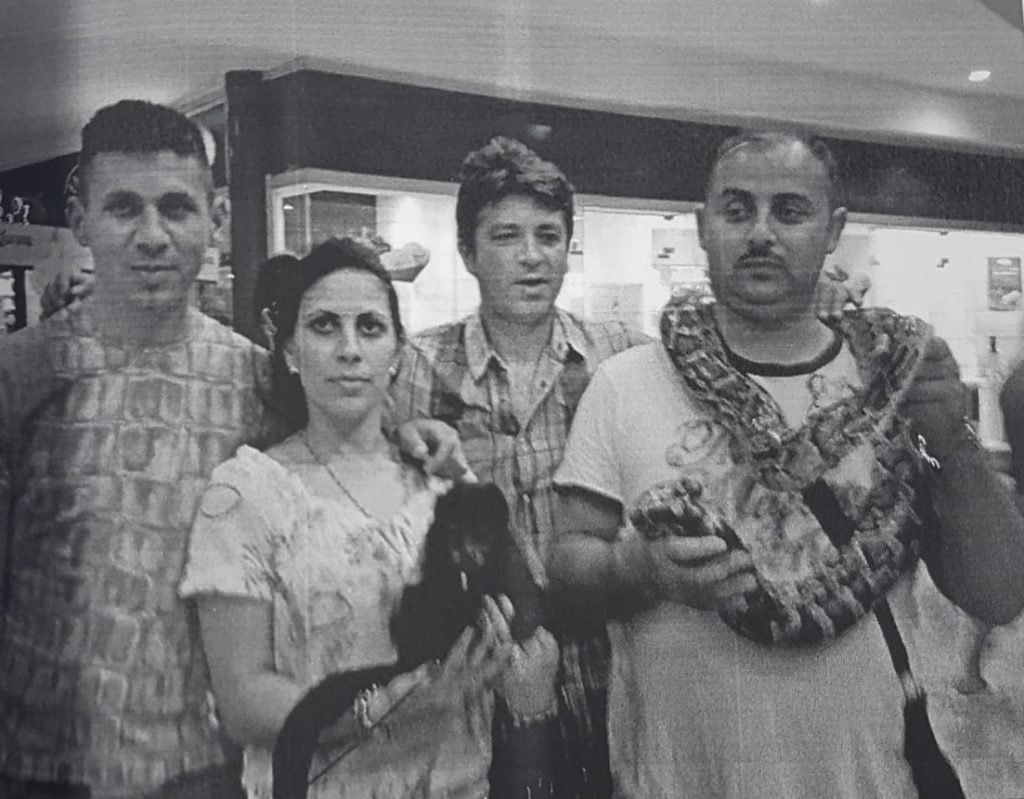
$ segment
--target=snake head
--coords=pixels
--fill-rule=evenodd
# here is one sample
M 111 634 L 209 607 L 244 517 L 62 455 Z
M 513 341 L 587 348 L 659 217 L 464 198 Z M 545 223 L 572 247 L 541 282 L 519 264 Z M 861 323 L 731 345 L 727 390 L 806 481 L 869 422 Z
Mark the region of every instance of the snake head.
M 676 480 L 660 483 L 641 493 L 629 514 L 630 523 L 646 538 L 653 540 L 671 535 L 699 537 L 706 536 L 716 536 L 725 540 L 730 549 L 745 549 L 736 532 L 721 514 L 709 509 L 700 501 L 703 495 L 703 485 L 689 476 Z

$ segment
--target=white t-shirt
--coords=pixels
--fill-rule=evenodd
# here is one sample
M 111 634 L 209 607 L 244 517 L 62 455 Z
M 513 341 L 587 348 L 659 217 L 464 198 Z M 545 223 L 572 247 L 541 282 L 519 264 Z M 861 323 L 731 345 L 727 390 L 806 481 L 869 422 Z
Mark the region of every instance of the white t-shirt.
M 902 692 L 877 622 L 869 615 L 833 643 L 804 648 L 767 647 L 745 639 L 724 624 L 716 613 L 666 602 L 636 617 L 609 625 L 613 656 L 609 703 L 609 735 L 616 796 L 627 799 L 909 799 L 917 796 L 903 754 Z M 732 467 L 722 429 L 712 425 L 688 393 L 659 342 L 627 351 L 603 363 L 581 401 L 556 483 L 583 488 L 621 502 L 627 510 L 640 492 L 657 483 L 688 475 L 700 480 L 711 493 Z M 853 360 L 846 349 L 814 375 L 758 379 L 781 404 L 790 423 L 799 423 L 815 401 L 826 402 L 859 381 Z M 900 584 L 890 598 L 896 605 L 907 586 Z

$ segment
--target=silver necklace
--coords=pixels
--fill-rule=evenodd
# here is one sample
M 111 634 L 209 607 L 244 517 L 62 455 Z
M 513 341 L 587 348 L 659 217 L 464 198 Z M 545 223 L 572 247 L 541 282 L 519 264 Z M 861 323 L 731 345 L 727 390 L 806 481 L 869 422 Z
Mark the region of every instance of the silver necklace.
M 337 475 L 329 463 L 325 461 L 318 455 L 309 442 L 306 432 L 304 430 L 301 435 L 302 441 L 306 448 L 319 465 L 321 465 L 350 502 L 365 516 L 370 519 L 377 518 L 367 510 L 358 500 Z

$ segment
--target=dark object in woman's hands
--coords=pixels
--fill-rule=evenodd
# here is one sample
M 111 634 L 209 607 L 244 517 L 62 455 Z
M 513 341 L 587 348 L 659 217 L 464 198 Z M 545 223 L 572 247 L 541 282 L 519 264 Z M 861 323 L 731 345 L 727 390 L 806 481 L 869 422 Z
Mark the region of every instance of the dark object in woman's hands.
M 444 659 L 459 636 L 479 618 L 483 596 L 507 595 L 516 609 L 511 633 L 519 642 L 530 636 L 541 622 L 541 594 L 509 529 L 509 512 L 503 493 L 494 485 L 466 483 L 458 484 L 436 502 L 434 522 L 427 534 L 422 582 L 406 588 L 390 628 L 399 654 L 397 664 L 331 674 L 310 690 L 291 711 L 278 736 L 273 753 L 273 799 L 306 799 L 313 754 L 322 732 L 351 710 L 360 691 L 387 683 L 429 661 Z

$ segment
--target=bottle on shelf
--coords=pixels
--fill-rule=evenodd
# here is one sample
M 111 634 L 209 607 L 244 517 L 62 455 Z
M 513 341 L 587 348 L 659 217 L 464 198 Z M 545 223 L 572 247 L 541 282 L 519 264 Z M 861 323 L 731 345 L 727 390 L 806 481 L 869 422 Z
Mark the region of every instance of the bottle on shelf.
M 997 336 L 991 335 L 988 338 L 988 348 L 980 360 L 979 367 L 981 381 L 978 390 L 978 435 L 984 445 L 1003 444 L 1006 439 L 999 399 L 999 395 L 1004 378 L 1001 355 L 998 350 Z

